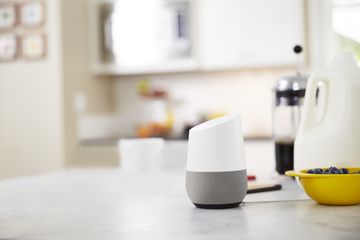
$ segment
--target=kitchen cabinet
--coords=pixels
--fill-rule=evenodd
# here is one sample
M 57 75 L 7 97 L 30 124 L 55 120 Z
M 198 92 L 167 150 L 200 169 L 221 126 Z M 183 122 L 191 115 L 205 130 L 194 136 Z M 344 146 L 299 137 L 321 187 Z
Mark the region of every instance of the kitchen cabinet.
M 190 0 L 178 0 L 174 1 L 164 0 L 92 0 L 90 3 L 90 20 L 92 48 L 92 68 L 95 73 L 102 74 L 109 74 L 126 75 L 165 72 L 174 72 L 191 71 L 196 70 L 196 62 L 192 53 L 192 46 L 190 32 Z
M 124 0 L 120 1 L 110 0 L 91 0 L 90 5 L 90 19 L 92 54 L 92 70 L 97 74 L 107 74 L 126 75 L 169 72 L 179 72 L 236 69 L 248 67 L 262 67 L 285 66 L 294 65 L 295 59 L 291 50 L 294 45 L 303 43 L 302 24 L 302 0 L 198 0 Z
M 196 27 L 198 36 L 197 43 L 199 64 L 201 69 L 206 70 L 228 69 L 248 67 L 266 67 L 291 65 L 296 62 L 291 50 L 294 45 L 303 43 L 302 12 L 302 0 L 254 0 L 250 1 L 244 0 L 200 0 L 196 2 L 197 22 Z

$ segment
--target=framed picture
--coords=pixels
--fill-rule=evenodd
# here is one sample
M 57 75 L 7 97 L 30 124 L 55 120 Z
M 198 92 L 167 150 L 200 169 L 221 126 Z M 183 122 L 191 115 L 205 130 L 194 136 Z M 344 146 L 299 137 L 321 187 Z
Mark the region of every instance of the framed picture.
M 21 24 L 24 27 L 36 27 L 42 25 L 45 21 L 45 3 L 42 1 L 29 1 L 23 3 L 20 8 Z
M 0 61 L 11 61 L 15 59 L 18 55 L 19 50 L 18 45 L 19 47 L 18 41 L 19 41 L 17 36 L 16 35 L 12 33 L 7 33 L 9 34 L 0 34 Z
M 0 3 L 0 31 L 3 30 L 8 30 L 14 28 L 17 24 L 18 22 L 17 7 L 15 4 L 11 3 Z
M 46 55 L 46 37 L 42 34 L 27 34 L 22 37 L 21 42 L 22 58 L 30 60 L 34 60 L 44 58 Z

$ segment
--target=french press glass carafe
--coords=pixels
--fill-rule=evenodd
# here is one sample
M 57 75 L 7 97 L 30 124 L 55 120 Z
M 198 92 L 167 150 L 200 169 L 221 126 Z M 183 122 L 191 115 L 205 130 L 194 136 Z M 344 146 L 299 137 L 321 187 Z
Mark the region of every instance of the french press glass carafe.
M 300 74 L 299 69 L 297 74 L 283 77 L 277 80 L 274 89 L 273 121 L 273 137 L 275 144 L 276 171 L 280 174 L 284 174 L 286 170 L 293 170 L 294 141 L 301 116 L 301 111 L 305 94 L 307 80 L 308 76 Z M 296 46 L 293 51 L 298 54 L 303 50 L 300 46 Z

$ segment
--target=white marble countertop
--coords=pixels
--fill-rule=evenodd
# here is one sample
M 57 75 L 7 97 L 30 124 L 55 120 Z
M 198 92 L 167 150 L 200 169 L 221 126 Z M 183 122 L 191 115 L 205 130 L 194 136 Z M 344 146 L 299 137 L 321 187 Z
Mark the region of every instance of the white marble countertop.
M 101 169 L 97 170 L 71 170 L 42 176 L 21 178 L 0 182 L 0 239 L 53 240 L 118 239 L 266 239 L 360 239 L 360 206 L 336 207 L 319 205 L 306 197 L 293 179 L 281 179 L 283 190 L 265 193 L 252 194 L 247 196 L 244 203 L 238 208 L 222 210 L 208 210 L 195 208 L 186 196 L 184 186 L 184 173 L 180 171 L 169 171 L 156 174 L 128 175 L 113 169 Z

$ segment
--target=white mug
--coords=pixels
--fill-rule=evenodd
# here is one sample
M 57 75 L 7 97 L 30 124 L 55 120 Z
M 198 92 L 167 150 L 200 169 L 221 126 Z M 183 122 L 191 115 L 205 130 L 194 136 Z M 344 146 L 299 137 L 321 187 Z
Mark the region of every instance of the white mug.
M 163 138 L 136 138 L 132 139 L 120 139 L 118 143 L 118 152 L 120 159 L 120 170 L 124 172 L 132 173 L 143 172 L 156 171 L 161 169 L 161 165 L 163 161 L 163 154 L 165 142 Z

